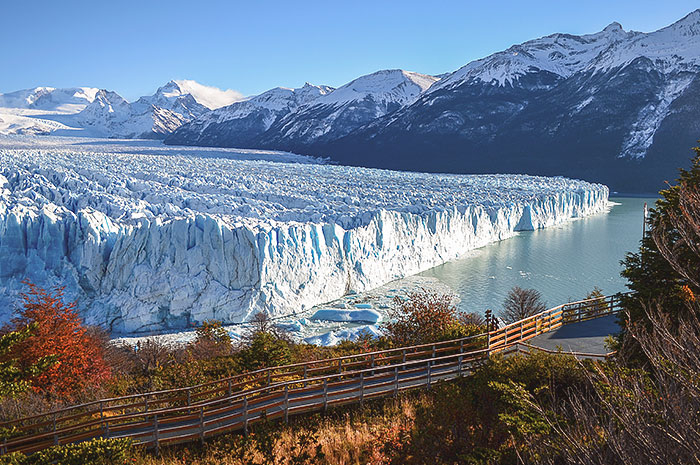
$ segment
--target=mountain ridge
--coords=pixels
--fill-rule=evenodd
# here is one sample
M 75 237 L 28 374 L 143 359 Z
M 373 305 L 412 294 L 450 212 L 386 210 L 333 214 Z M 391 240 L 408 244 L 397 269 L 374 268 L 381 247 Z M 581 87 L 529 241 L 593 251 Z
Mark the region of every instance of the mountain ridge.
M 337 88 L 309 83 L 299 88 L 278 87 L 248 98 L 185 80 L 167 82 L 152 95 L 128 103 L 117 94 L 92 88 L 38 88 L 0 95 L 0 106 L 14 104 L 16 109 L 0 108 L 0 131 L 21 133 L 88 134 L 110 137 L 137 137 L 160 138 L 169 144 L 271 149 L 328 157 L 341 164 L 434 172 L 477 173 L 510 172 L 581 177 L 591 181 L 608 183 L 614 189 L 655 191 L 675 175 L 671 168 L 683 163 L 688 151 L 700 134 L 700 81 L 700 8 L 668 26 L 652 32 L 627 31 L 615 21 L 596 33 L 578 35 L 557 33 L 529 40 L 470 62 L 452 72 L 433 76 L 397 69 L 381 70 L 355 79 Z M 56 110 L 63 97 L 74 114 Z M 37 113 L 42 105 L 61 115 Z

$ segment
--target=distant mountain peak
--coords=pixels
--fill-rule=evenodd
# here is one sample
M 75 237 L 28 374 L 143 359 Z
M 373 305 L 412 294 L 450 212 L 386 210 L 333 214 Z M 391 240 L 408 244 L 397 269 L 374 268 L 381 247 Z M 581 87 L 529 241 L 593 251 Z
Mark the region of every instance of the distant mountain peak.
M 404 105 L 414 100 L 423 92 L 440 79 L 436 77 L 399 69 L 388 69 L 374 72 L 357 78 L 319 99 L 316 104 L 320 105 L 335 104 L 343 104 L 368 98 L 395 102 Z
M 625 32 L 621 24 L 617 22 L 613 22 L 606 26 L 603 30 L 603 32 L 612 33 L 616 33 Z
M 233 90 L 223 90 L 216 87 L 208 86 L 199 83 L 193 80 L 184 79 L 182 80 L 171 80 L 164 85 L 158 88 L 152 97 L 160 97 L 168 99 L 175 99 L 189 95 L 198 103 L 211 110 L 223 107 L 244 99 L 242 94 Z
M 687 15 L 669 26 L 660 31 L 671 30 L 675 31 L 683 36 L 696 36 L 700 35 L 700 9 L 697 9 Z

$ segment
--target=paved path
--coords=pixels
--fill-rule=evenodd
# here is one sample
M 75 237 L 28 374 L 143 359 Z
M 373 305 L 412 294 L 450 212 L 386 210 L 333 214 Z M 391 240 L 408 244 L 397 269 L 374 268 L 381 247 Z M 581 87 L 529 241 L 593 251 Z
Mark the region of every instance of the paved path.
M 528 341 L 529 344 L 546 349 L 555 350 L 560 346 L 562 350 L 567 351 L 597 354 L 604 354 L 610 351 L 605 346 L 604 341 L 606 337 L 620 332 L 620 328 L 617 322 L 617 316 L 611 315 L 577 323 L 565 325 L 551 332 L 540 335 Z

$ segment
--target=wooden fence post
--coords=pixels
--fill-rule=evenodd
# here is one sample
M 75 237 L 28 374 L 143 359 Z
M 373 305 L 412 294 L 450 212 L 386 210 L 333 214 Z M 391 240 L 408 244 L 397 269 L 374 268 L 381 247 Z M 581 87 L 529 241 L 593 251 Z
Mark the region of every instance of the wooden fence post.
M 102 434 L 105 439 L 108 439 L 110 434 L 109 429 L 109 421 L 105 421 L 104 414 L 104 405 L 103 401 L 100 401 L 100 417 L 102 424 L 102 428 L 103 432 Z
M 398 395 L 399 383 L 398 370 L 398 366 L 396 366 L 394 370 L 394 397 L 397 397 Z
M 284 397 L 284 419 L 285 423 L 288 423 L 289 419 L 289 393 L 288 386 L 289 385 L 285 384 Z
M 158 415 L 156 414 L 154 417 L 154 435 L 156 450 L 156 454 L 158 455 L 160 454 L 159 433 Z
M 187 391 L 187 398 L 186 403 L 187 401 L 187 406 L 190 406 L 191 404 L 191 389 L 188 388 Z
M 306 380 L 307 376 L 308 365 L 306 364 L 304 365 L 303 374 L 303 379 Z M 308 382 L 304 381 L 303 386 L 305 388 L 307 387 L 307 383 Z
M 327 378 L 324 378 L 323 387 L 324 402 L 323 407 L 324 412 L 327 412 L 328 402 L 328 382 Z
M 364 372 L 360 372 L 360 407 L 363 408 L 364 406 Z
M 200 440 L 202 445 L 204 445 L 204 406 L 200 407 L 199 423 L 200 433 Z
M 58 445 L 59 443 L 58 436 L 56 432 L 57 430 L 57 414 L 55 413 L 54 412 L 52 424 L 53 428 L 54 445 Z
M 431 371 L 432 361 L 429 360 L 428 362 L 427 369 L 427 381 L 426 385 L 429 390 L 431 383 Z
M 338 373 L 341 374 L 342 374 L 342 358 L 338 360 Z
M 248 405 L 247 396 L 243 396 L 243 410 L 244 430 L 244 435 L 247 436 L 248 434 Z

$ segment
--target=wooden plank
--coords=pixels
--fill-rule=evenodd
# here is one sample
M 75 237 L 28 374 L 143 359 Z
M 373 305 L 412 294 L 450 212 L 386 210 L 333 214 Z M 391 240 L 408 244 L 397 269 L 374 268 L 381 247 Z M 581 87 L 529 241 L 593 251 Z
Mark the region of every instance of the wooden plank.
M 75 442 L 77 442 L 102 436 L 102 432 L 101 428 L 96 430 L 92 430 L 82 433 L 74 435 L 69 436 L 64 438 L 59 438 L 59 445 L 69 444 Z
M 145 421 L 143 422 L 135 423 L 131 423 L 123 425 L 110 425 L 110 433 L 117 432 L 126 431 L 134 429 L 145 428 L 152 428 L 154 424 L 153 421 Z
M 159 438 L 159 443 L 166 445 L 174 445 L 178 443 L 184 442 L 188 442 L 193 441 L 199 439 L 199 432 L 194 433 L 166 438 Z

